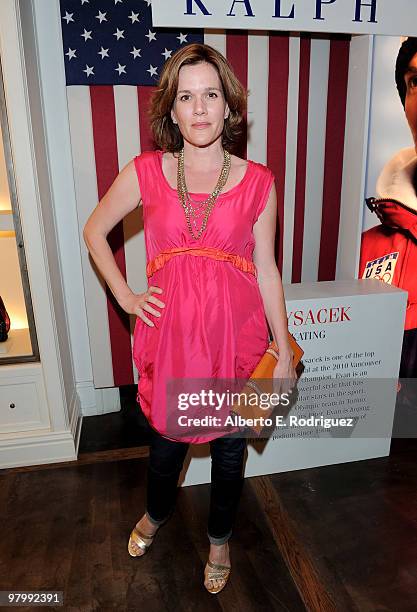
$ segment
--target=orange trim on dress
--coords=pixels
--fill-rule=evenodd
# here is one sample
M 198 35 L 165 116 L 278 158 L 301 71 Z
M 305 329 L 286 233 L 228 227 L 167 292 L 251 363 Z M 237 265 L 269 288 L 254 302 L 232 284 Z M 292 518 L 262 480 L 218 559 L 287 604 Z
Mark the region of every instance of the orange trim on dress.
M 247 272 L 257 276 L 257 271 L 253 262 L 237 254 L 229 253 L 219 249 L 211 247 L 180 247 L 162 251 L 151 261 L 147 264 L 146 273 L 148 278 L 152 276 L 155 272 L 163 267 L 172 257 L 182 254 L 187 254 L 195 256 L 203 256 L 212 258 L 221 261 L 228 261 L 243 272 Z

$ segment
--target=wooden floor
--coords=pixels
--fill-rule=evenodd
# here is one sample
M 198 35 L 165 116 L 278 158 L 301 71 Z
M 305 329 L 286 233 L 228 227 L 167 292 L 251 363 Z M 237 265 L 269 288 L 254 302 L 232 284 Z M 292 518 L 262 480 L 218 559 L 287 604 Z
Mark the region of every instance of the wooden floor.
M 0 590 L 59 590 L 64 592 L 64 606 L 49 609 L 74 611 L 139 610 L 183 610 L 304 611 L 416 612 L 417 605 L 417 440 L 394 439 L 390 457 L 246 479 L 238 517 L 231 543 L 232 574 L 228 585 L 220 595 L 207 594 L 201 582 L 208 551 L 206 524 L 210 485 L 179 488 L 175 515 L 158 533 L 149 552 L 143 558 L 133 559 L 127 553 L 128 534 L 144 508 L 147 456 L 147 445 L 100 449 L 96 425 L 104 417 L 90 417 L 95 420 L 96 439 L 89 450 L 86 438 L 78 462 L 0 470 L 0 510 L 2 521 L 0 548 Z

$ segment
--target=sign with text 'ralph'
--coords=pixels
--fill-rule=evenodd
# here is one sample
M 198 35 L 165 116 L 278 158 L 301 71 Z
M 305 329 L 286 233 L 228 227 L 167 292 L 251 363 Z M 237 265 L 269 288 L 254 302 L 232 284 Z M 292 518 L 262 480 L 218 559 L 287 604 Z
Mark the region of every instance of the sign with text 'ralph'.
M 196 0 L 152 0 L 153 25 L 164 27 L 205 28 L 300 31 L 363 34 L 403 35 L 417 35 L 417 2 L 413 0 Z

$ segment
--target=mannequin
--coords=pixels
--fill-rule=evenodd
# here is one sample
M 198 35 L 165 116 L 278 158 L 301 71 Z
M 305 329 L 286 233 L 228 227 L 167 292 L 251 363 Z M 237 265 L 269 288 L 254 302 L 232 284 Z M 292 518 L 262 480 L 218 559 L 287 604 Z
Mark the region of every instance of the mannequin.
M 417 386 L 411 379 L 417 378 L 417 185 L 417 38 L 408 38 L 403 44 L 397 57 L 395 77 L 398 91 L 405 110 L 405 114 L 414 140 L 414 147 L 400 150 L 383 168 L 376 185 L 377 198 L 367 198 L 366 204 L 371 211 L 376 213 L 381 223 L 362 234 L 361 253 L 359 271 L 359 278 L 376 278 L 406 290 L 408 295 L 399 377 L 399 392 L 393 431 L 393 436 L 402 437 L 410 437 L 412 431 L 417 432 Z

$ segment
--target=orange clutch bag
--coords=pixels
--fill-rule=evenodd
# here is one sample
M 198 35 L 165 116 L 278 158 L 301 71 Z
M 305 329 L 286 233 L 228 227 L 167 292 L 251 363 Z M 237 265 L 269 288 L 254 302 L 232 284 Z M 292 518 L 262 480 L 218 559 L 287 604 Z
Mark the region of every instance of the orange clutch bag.
M 264 393 L 270 395 L 273 391 L 273 372 L 278 361 L 279 357 L 278 346 L 274 341 L 271 341 L 268 348 L 240 393 L 242 397 L 244 394 L 247 398 L 255 392 L 259 396 Z M 274 406 L 263 408 L 258 404 L 251 405 L 243 396 L 238 406 L 235 403 L 232 408 L 232 412 L 243 417 L 245 420 L 254 419 L 261 417 L 265 419 L 269 417 L 273 410 Z M 294 368 L 298 365 L 304 353 L 303 349 L 300 347 L 289 331 L 288 333 L 290 345 L 294 354 L 293 361 Z M 262 423 L 258 421 L 253 424 L 249 422 L 248 426 L 259 435 L 264 427 Z

